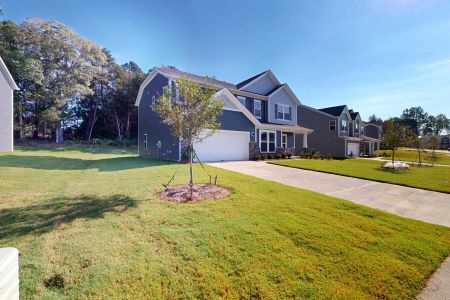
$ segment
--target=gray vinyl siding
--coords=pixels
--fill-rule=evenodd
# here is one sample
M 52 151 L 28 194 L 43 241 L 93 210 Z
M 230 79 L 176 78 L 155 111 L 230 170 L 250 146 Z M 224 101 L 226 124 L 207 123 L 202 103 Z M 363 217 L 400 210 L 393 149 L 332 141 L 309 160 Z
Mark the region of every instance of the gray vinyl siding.
M 0 72 L 0 152 L 8 152 L 13 151 L 13 91 L 7 81 L 4 77 L 2 72 Z
M 145 87 L 138 109 L 138 148 L 140 156 L 154 159 L 171 160 L 179 160 L 179 144 L 178 139 L 173 137 L 168 126 L 161 123 L 161 119 L 158 114 L 151 109 L 152 101 L 152 97 L 158 98 L 162 93 L 163 89 L 168 83 L 168 79 L 160 74 L 157 74 L 153 80 Z M 144 134 L 147 134 L 147 149 L 145 149 L 144 140 Z M 157 141 L 161 141 L 161 148 L 158 152 Z
M 247 117 L 241 112 L 228 110 L 223 110 L 223 113 L 217 117 L 218 121 L 221 123 L 220 130 L 243 131 L 250 132 L 250 141 L 255 141 L 255 127 L 253 123 L 249 121 Z
M 243 90 L 245 91 L 254 93 L 262 95 L 266 95 L 272 90 L 276 87 L 276 84 L 270 79 L 268 75 L 263 75 L 265 76 L 253 82 L 247 87 Z
M 307 140 L 309 149 L 313 149 L 319 151 L 323 154 L 330 154 L 335 157 L 346 157 L 345 148 L 345 139 L 338 137 L 338 118 L 326 115 L 304 107 L 300 105 L 297 110 L 298 114 L 298 125 L 315 130 L 313 133 L 308 135 Z M 297 135 L 296 140 L 296 151 L 301 151 L 303 143 L 303 135 Z M 329 131 L 329 121 L 334 120 L 336 121 L 336 131 Z
M 287 135 L 287 147 L 292 148 L 290 147 L 295 147 L 294 140 L 295 140 L 294 138 L 294 134 L 292 133 L 286 133 Z
M 296 108 L 297 104 L 293 100 L 286 92 L 284 89 L 269 97 L 268 122 L 270 123 L 288 125 L 296 125 L 297 119 L 297 112 Z M 275 115 L 276 110 L 275 109 L 276 104 L 282 104 L 287 105 L 291 107 L 291 120 L 281 120 L 276 118 Z
M 368 123 L 365 127 L 365 135 L 372 138 L 379 139 L 380 138 L 381 130 L 377 126 L 369 124 Z
M 262 123 L 266 123 L 267 121 L 267 101 L 263 100 L 259 100 L 261 101 L 261 118 L 256 118 Z M 249 112 L 251 112 L 253 116 L 254 114 L 254 103 L 255 99 L 247 97 L 245 97 L 246 101 L 245 102 L 245 106 Z

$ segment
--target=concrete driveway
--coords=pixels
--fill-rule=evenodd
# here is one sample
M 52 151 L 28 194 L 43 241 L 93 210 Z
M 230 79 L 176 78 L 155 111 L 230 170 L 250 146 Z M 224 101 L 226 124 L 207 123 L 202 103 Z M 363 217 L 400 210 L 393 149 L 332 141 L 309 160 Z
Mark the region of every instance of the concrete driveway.
M 267 164 L 266 162 L 244 161 L 232 162 L 210 163 L 211 166 L 219 167 L 227 170 L 234 171 L 253 176 L 263 179 L 317 192 L 375 208 L 401 216 L 450 227 L 450 195 L 448 194 L 417 189 L 360 179 L 293 168 Z

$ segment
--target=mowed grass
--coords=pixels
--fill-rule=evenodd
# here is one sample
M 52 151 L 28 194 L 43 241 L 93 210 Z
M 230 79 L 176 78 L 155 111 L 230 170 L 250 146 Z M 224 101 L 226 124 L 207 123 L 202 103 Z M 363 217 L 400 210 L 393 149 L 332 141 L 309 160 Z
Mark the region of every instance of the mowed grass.
M 446 153 L 440 152 L 436 152 L 436 157 L 437 155 L 438 160 L 434 162 L 431 159 L 431 151 L 427 150 L 426 152 L 422 151 L 421 154 L 421 158 L 422 162 L 429 163 L 448 165 L 450 165 L 450 152 Z M 418 152 L 414 150 L 406 150 L 400 149 L 402 150 L 396 150 L 394 159 L 396 160 L 414 162 L 419 162 Z M 391 159 L 392 151 L 390 150 L 377 150 L 376 153 L 381 156 L 385 153 L 390 156 L 384 157 L 387 159 Z
M 186 204 L 159 201 L 156 194 L 178 168 L 177 164 L 141 159 L 130 153 L 92 150 L 88 148 L 44 150 L 23 147 L 15 153 L 0 154 L 0 247 L 15 246 L 21 251 L 20 264 L 21 295 L 23 299 L 78 299 L 82 298 L 103 299 L 212 299 L 223 298 L 260 299 L 313 298 L 318 299 L 341 298 L 387 299 L 412 298 L 423 288 L 426 280 L 450 253 L 450 228 L 410 220 L 334 198 L 207 166 L 208 172 L 218 175 L 218 184 L 231 188 L 233 194 L 225 200 Z M 187 182 L 188 168 L 183 164 L 175 180 L 176 184 Z M 202 169 L 196 165 L 195 172 L 198 180 L 207 181 Z
M 285 166 L 334 174 L 371 180 L 388 183 L 441 192 L 450 193 L 450 167 L 428 167 L 424 166 L 420 167 L 411 167 L 407 170 L 391 170 L 380 168 L 383 162 L 363 159 L 345 159 L 343 160 L 293 160 L 275 161 L 270 163 Z

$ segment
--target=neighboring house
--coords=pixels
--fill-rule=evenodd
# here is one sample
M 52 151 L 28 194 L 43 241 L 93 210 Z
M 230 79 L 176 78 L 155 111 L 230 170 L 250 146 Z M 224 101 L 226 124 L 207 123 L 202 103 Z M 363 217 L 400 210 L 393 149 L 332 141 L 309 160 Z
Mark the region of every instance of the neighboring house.
M 19 90 L 13 79 L 5 64 L 0 56 L 0 152 L 4 152 L 13 151 L 13 90 Z
M 379 147 L 380 135 L 374 136 L 371 129 L 371 135 L 367 135 L 365 127 L 368 125 L 363 122 L 359 113 L 348 109 L 346 105 L 337 106 L 317 109 L 301 104 L 298 108 L 298 125 L 313 129 L 314 131 L 308 138 L 308 145 L 311 150 L 319 151 L 323 154 L 329 154 L 334 157 L 341 157 L 367 155 L 371 154 Z
M 448 135 L 425 135 L 423 138 L 424 148 L 428 149 L 429 147 L 429 141 L 431 137 L 435 137 L 438 141 L 439 145 L 438 144 L 438 149 L 445 150 L 449 150 L 450 148 L 450 134 L 446 134 Z
M 217 133 L 193 147 L 201 160 L 208 161 L 247 160 L 259 154 L 273 154 L 286 152 L 299 153 L 298 139 L 302 141 L 299 147 L 307 147 L 307 137 L 313 130 L 298 125 L 297 108 L 300 102 L 287 84 L 281 84 L 271 71 L 266 71 L 250 78 L 236 85 L 222 81 L 209 79 L 206 83 L 203 77 L 180 71 L 173 67 L 163 67 L 154 69 L 141 85 L 136 102 L 138 109 L 138 133 L 139 155 L 144 157 L 177 161 L 181 160 L 186 150 L 185 144 L 180 140 L 171 136 L 170 127 L 161 123 L 161 118 L 153 111 L 152 106 L 157 98 L 161 95 L 164 87 L 169 85 L 174 86 L 176 79 L 185 78 L 218 90 L 214 97 L 220 101 L 225 101 L 223 113 L 218 116 L 221 126 Z

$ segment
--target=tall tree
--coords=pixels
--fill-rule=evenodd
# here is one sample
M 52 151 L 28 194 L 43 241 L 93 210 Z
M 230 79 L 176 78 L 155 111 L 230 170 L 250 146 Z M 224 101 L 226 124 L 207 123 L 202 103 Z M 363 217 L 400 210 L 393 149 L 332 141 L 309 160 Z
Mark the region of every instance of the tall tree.
M 423 129 L 425 124 L 427 120 L 427 114 L 423 109 L 423 108 L 419 106 L 417 107 L 413 107 L 404 110 L 401 116 L 401 119 L 411 123 L 412 120 L 417 125 L 411 126 L 417 136 L 418 135 L 423 134 Z
M 163 93 L 157 100 L 154 108 L 162 118 L 162 122 L 170 126 L 172 134 L 175 138 L 183 139 L 186 143 L 189 151 L 190 171 L 190 197 L 192 200 L 193 186 L 193 170 L 192 166 L 194 157 L 194 152 L 193 145 L 212 135 L 220 127 L 220 123 L 216 118 L 222 111 L 224 105 L 224 101 L 219 101 L 214 99 L 215 90 L 201 86 L 193 81 L 184 78 L 176 81 L 175 86 L 169 85 L 164 88 Z M 205 81 L 209 80 L 205 77 Z
M 450 129 L 450 120 L 446 115 L 442 114 L 439 114 L 434 117 L 434 123 L 433 134 L 438 135 L 440 135 L 444 130 L 449 131 Z
M 378 125 L 382 125 L 383 121 L 382 119 L 378 117 L 374 114 L 370 115 L 368 119 L 369 121 L 369 123 L 378 124 Z
M 70 102 L 85 95 L 91 94 L 90 84 L 95 74 L 99 72 L 100 65 L 102 65 L 106 59 L 105 55 L 98 46 L 91 42 L 81 38 L 69 28 L 62 23 L 45 21 L 38 19 L 26 20 L 23 26 L 26 36 L 30 37 L 31 48 L 35 56 L 40 58 L 44 74 L 41 93 L 45 100 L 41 117 L 44 121 L 54 127 L 56 143 L 63 143 L 63 131 L 64 111 L 68 109 Z

